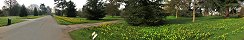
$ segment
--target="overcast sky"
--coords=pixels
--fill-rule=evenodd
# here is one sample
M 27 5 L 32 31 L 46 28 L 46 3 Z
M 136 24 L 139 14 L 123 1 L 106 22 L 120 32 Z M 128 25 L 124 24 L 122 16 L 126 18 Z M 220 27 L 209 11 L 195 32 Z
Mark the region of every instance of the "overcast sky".
M 27 7 L 32 4 L 34 4 L 41 5 L 39 4 L 43 3 L 47 6 L 50 6 L 52 9 L 55 5 L 54 4 L 54 0 L 17 0 L 20 5 L 24 5 L 23 4 Z M 83 6 L 86 2 L 86 0 L 71 0 L 72 1 L 75 3 L 76 7 L 77 9 L 78 7 L 78 9 L 83 7 Z M 0 0 L 0 9 L 2 9 L 2 6 L 6 5 L 4 4 L 4 0 Z M 68 1 L 70 1 L 68 0 L 66 0 Z

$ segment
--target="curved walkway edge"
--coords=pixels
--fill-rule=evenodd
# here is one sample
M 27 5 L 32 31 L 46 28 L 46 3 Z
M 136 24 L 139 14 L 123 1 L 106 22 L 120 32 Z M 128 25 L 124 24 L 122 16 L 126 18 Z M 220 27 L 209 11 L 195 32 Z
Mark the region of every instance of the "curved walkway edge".
M 116 20 L 114 21 L 109 21 L 105 22 L 93 23 L 81 24 L 68 25 L 60 25 L 63 29 L 64 30 L 68 31 L 69 32 L 76 30 L 82 29 L 83 28 L 87 28 L 95 26 L 95 27 L 100 25 L 104 23 L 116 23 L 122 20 Z

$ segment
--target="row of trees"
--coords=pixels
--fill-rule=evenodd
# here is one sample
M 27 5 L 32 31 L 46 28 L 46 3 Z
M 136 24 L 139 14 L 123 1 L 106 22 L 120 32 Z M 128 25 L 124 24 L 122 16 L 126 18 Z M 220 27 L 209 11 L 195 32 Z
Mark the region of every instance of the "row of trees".
M 116 14 L 120 13 L 123 15 L 121 15 L 125 20 L 128 23 L 132 25 L 159 25 L 164 23 L 164 20 L 167 15 L 167 13 L 164 13 L 161 7 L 159 7 L 163 5 L 160 4 L 161 0 L 126 0 L 128 1 L 120 0 L 106 0 L 110 2 L 108 3 L 103 2 L 103 0 L 88 0 L 86 4 L 86 5 L 83 6 L 82 12 L 88 20 L 89 19 L 94 20 L 99 19 L 105 17 L 106 14 L 112 14 L 113 16 L 114 12 Z M 122 10 L 120 10 L 124 12 L 120 12 L 119 8 L 119 4 L 122 4 L 120 3 L 124 3 L 126 4 L 124 9 Z
M 29 8 L 26 8 L 25 5 L 22 5 L 22 6 L 18 4 L 19 3 L 15 0 L 6 0 L 3 2 L 7 5 L 5 6 L 3 6 L 2 9 L 2 13 L 0 13 L 1 16 L 19 16 L 24 17 L 30 15 L 38 16 L 39 15 L 43 15 L 49 13 L 50 15 L 51 11 L 51 8 L 49 7 L 47 7 L 43 4 L 40 5 L 40 7 L 31 5 L 30 4 Z
M 210 13 L 214 11 L 215 12 L 219 12 L 218 16 L 219 15 L 222 15 L 226 17 L 224 18 L 228 18 L 230 15 L 230 13 L 238 15 L 240 17 L 244 17 L 240 15 L 244 15 L 242 13 L 238 13 L 236 9 L 241 8 L 242 8 L 243 2 L 244 0 L 173 0 L 171 1 L 167 1 L 170 3 L 166 6 L 169 6 L 167 10 L 176 15 L 176 17 L 181 16 L 189 15 L 193 17 L 193 23 L 194 21 L 196 16 L 202 16 L 200 15 L 205 16 L 211 15 L 214 13 Z M 200 10 L 203 9 L 205 10 Z M 193 14 L 188 14 L 191 13 Z M 198 11 L 199 10 L 201 11 Z
M 87 5 L 83 6 L 82 10 L 80 10 L 77 12 L 75 12 L 76 10 L 73 11 L 75 13 L 69 13 L 67 12 L 72 12 L 72 10 L 68 10 L 71 9 L 75 9 L 75 7 L 70 7 L 72 6 L 76 6 L 74 5 L 69 5 L 69 3 L 74 3 L 72 1 L 68 2 L 65 1 L 67 0 L 54 0 L 56 5 L 55 11 L 56 9 L 56 15 L 63 16 L 76 17 L 77 15 L 81 17 L 89 17 L 89 19 L 99 19 L 99 18 L 104 16 L 106 14 L 113 16 L 119 16 L 121 11 L 118 9 L 120 6 L 120 4 L 114 1 L 107 1 L 111 3 L 104 3 L 104 1 L 98 0 L 93 1 L 95 0 L 89 0 L 87 1 Z M 95 16 L 87 16 L 90 15 L 96 15 L 94 14 L 88 14 L 84 13 L 88 11 L 86 10 L 84 10 L 88 7 L 90 7 L 90 6 L 94 7 L 99 6 L 97 7 L 98 9 L 99 10 L 95 9 L 91 9 L 93 10 L 97 10 L 93 12 L 101 13 L 103 14 L 99 14 Z M 76 15 L 71 15 L 74 14 Z M 93 18 L 96 17 L 98 18 Z
M 106 14 L 113 16 L 119 16 L 121 11 L 118 9 L 120 6 L 120 4 L 114 1 L 107 1 L 111 3 L 105 3 L 104 1 L 100 0 L 88 0 L 86 4 L 86 5 L 83 6 L 82 10 L 80 10 L 77 12 L 75 8 L 75 5 L 72 1 L 66 2 L 66 0 L 54 0 L 56 5 L 55 11 L 56 9 L 56 15 L 63 16 L 72 17 L 76 17 L 77 15 L 81 17 L 85 17 L 89 19 L 95 20 L 99 19 L 103 17 L 105 17 Z M 93 9 L 90 9 L 91 8 Z M 89 12 L 91 13 L 88 13 Z
M 207 16 L 211 13 L 208 13 L 214 11 L 221 13 L 223 13 L 226 18 L 229 17 L 230 11 L 228 10 L 233 9 L 234 9 L 238 7 L 243 3 L 240 2 L 244 0 L 170 0 L 167 1 L 163 0 L 106 0 L 106 2 L 105 2 L 102 0 L 87 0 L 87 1 L 86 5 L 83 6 L 81 14 L 78 14 L 88 19 L 93 20 L 101 19 L 101 18 L 105 17 L 106 13 L 108 15 L 116 16 L 117 15 L 121 15 L 126 21 L 128 23 L 132 25 L 158 25 L 163 24 L 166 16 L 171 15 L 176 15 L 177 19 L 180 16 L 185 16 L 192 17 L 193 20 L 191 21 L 195 22 L 195 18 L 199 16 Z M 69 9 L 74 9 L 76 8 L 72 7 L 74 5 L 67 5 L 66 1 L 65 0 L 61 0 L 56 2 L 58 3 L 57 6 L 61 9 L 63 9 L 62 15 L 65 14 L 64 12 L 66 11 L 71 12 L 75 12 L 74 10 L 72 11 Z M 124 9 L 123 10 L 119 10 L 119 6 L 120 7 L 122 3 L 126 4 Z M 65 16 L 68 16 L 70 14 L 74 14 L 75 16 L 72 17 L 76 17 L 76 15 L 77 14 L 72 13 L 65 13 L 68 15 Z M 239 14 L 239 17 L 242 17 L 241 14 Z M 168 3 L 163 3 L 163 2 L 167 2 Z M 235 11 L 234 13 L 236 13 Z M 109 3 L 106 3 L 107 2 Z M 205 10 L 202 10 L 203 9 Z M 71 11 L 68 11 L 69 10 Z
M 167 15 L 167 14 L 163 12 L 162 8 L 159 6 L 162 6 L 162 4 L 160 4 L 161 0 L 130 0 L 126 1 L 122 0 L 107 0 L 104 2 L 103 0 L 87 0 L 87 3 L 83 6 L 81 14 L 78 15 L 81 15 L 89 20 L 97 20 L 102 18 L 105 17 L 106 13 L 108 15 L 116 16 L 120 15 L 124 17 L 127 22 L 132 25 L 159 25 L 164 23 L 164 20 Z M 75 17 L 77 16 L 76 9 L 74 8 L 75 6 L 72 1 L 66 2 L 66 0 L 54 0 L 56 5 L 56 15 L 63 16 L 71 17 Z M 119 10 L 119 8 L 122 3 L 125 3 L 126 4 L 124 9 L 123 10 Z M 106 2 L 110 2 L 108 3 L 104 3 Z
M 12 6 L 10 10 L 10 8 L 6 8 L 6 6 L 3 6 L 2 10 L 0 14 L 0 16 L 17 16 L 24 17 L 28 15 L 27 12 L 27 10 L 25 6 L 24 5 L 20 6 L 16 5 L 13 7 Z
M 74 3 L 74 2 L 71 1 L 67 2 L 65 1 L 67 0 L 54 0 L 56 5 L 55 10 L 56 15 L 61 16 L 74 17 L 78 16 L 77 15 L 77 12 L 75 7 L 76 7 Z

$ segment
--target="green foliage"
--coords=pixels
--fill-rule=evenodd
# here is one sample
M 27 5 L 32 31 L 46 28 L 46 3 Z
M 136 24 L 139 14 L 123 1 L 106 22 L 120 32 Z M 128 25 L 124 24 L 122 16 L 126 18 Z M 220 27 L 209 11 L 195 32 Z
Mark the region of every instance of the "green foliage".
M 0 17 L 0 21 L 1 21 L 0 23 L 0 27 L 5 26 L 7 25 L 7 21 L 8 17 Z M 11 20 L 12 18 L 12 23 L 16 23 L 24 21 L 23 20 L 22 21 L 20 17 L 12 17 Z
M 105 9 L 105 13 L 107 13 L 107 15 L 116 16 L 120 16 L 121 10 L 119 10 L 120 5 L 119 4 L 118 2 L 117 4 L 117 0 L 116 1 L 112 0 L 109 0 L 110 3 L 106 3 L 105 5 L 106 5 Z
M 105 11 L 104 13 L 105 9 L 104 11 L 105 8 L 103 4 L 105 4 L 101 1 L 103 0 L 87 0 L 86 6 L 85 4 L 82 9 L 83 13 L 87 14 L 85 16 L 85 17 L 90 20 L 97 20 L 101 18 L 105 17 Z
M 34 16 L 38 16 L 38 12 L 36 6 L 34 9 Z
M 39 8 L 42 10 L 40 11 L 39 15 L 43 15 L 47 13 L 47 9 L 45 5 L 46 4 L 41 4 Z
M 23 8 L 18 4 L 14 5 L 9 11 L 9 15 L 12 16 L 19 16 L 17 15 L 21 13 L 21 8 Z
M 71 1 L 70 0 L 67 4 L 67 7 L 69 8 L 66 8 L 67 12 L 67 14 L 66 12 L 67 17 L 76 17 L 77 16 L 75 7 L 76 7 L 74 3 Z
M 11 17 L 12 21 L 12 24 L 18 23 L 24 21 L 23 19 L 31 19 L 40 18 L 42 16 L 31 16 L 23 17 L 13 16 Z M 0 22 L 1 20 L 0 25 L 0 27 L 5 26 L 7 25 L 7 21 L 9 17 L 0 17 Z
M 3 16 L 4 16 L 4 14 L 2 10 L 0 10 L 0 17 Z
M 21 17 L 25 17 L 29 15 L 28 14 L 26 7 L 23 5 L 22 5 L 19 16 Z
M 80 18 L 85 18 L 86 13 L 82 12 L 82 10 L 78 10 L 77 16 L 82 17 Z
M 159 2 L 159 0 L 155 0 L 155 2 L 154 2 L 147 0 L 130 0 L 125 4 L 127 4 L 124 10 L 125 12 L 123 13 L 123 17 L 124 17 L 126 22 L 132 25 L 158 25 L 163 24 L 164 19 L 166 15 L 166 14 L 162 12 L 163 10 L 158 6 L 160 6 L 158 2 Z
M 4 2 L 6 5 L 5 7 L 7 8 L 8 11 L 8 14 L 9 16 L 18 16 L 18 14 L 20 13 L 21 6 L 18 3 L 16 0 L 6 0 Z M 7 6 L 7 7 L 6 7 Z
M 67 1 L 66 3 L 66 0 L 54 0 L 54 1 L 56 5 L 56 7 L 60 8 L 65 9 Z
M 64 15 L 61 13 L 63 11 L 56 9 L 55 10 L 55 15 L 60 16 Z
M 75 40 L 90 40 L 92 36 L 91 35 L 94 31 L 99 35 L 94 39 L 99 40 L 115 40 L 113 39 L 122 40 L 242 40 L 243 38 L 244 28 L 242 24 L 244 23 L 243 18 L 239 19 L 233 18 L 227 19 L 223 19 L 220 17 L 200 17 L 197 19 L 197 23 L 193 23 L 191 22 L 191 18 L 186 18 L 182 17 L 177 19 L 173 16 L 166 18 L 169 19 L 167 23 L 169 24 L 162 26 L 131 26 L 123 22 L 121 23 L 113 24 L 106 26 L 93 27 L 84 29 L 81 29 L 76 31 L 70 32 L 71 37 Z
M 4 7 L 3 5 L 0 15 L 0 17 L 7 16 L 8 16 L 8 10 L 5 5 Z
M 54 0 L 54 1 L 56 5 L 55 7 L 59 8 L 60 9 L 55 9 L 56 11 L 56 15 L 60 16 L 64 16 L 65 15 L 65 11 L 67 10 L 63 10 L 67 7 L 67 3 L 66 0 Z

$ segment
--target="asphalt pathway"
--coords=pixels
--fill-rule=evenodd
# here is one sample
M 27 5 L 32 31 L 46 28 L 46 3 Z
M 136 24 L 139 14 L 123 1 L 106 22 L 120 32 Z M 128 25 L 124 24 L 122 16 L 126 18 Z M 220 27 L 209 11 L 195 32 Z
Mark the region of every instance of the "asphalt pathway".
M 70 40 L 70 38 L 66 37 L 67 35 L 67 33 L 64 33 L 61 27 L 59 27 L 59 26 L 53 17 L 49 16 L 44 16 L 46 17 L 39 18 L 35 20 L 27 21 L 15 24 L 8 26 L 7 26 L 0 28 L 0 40 Z

